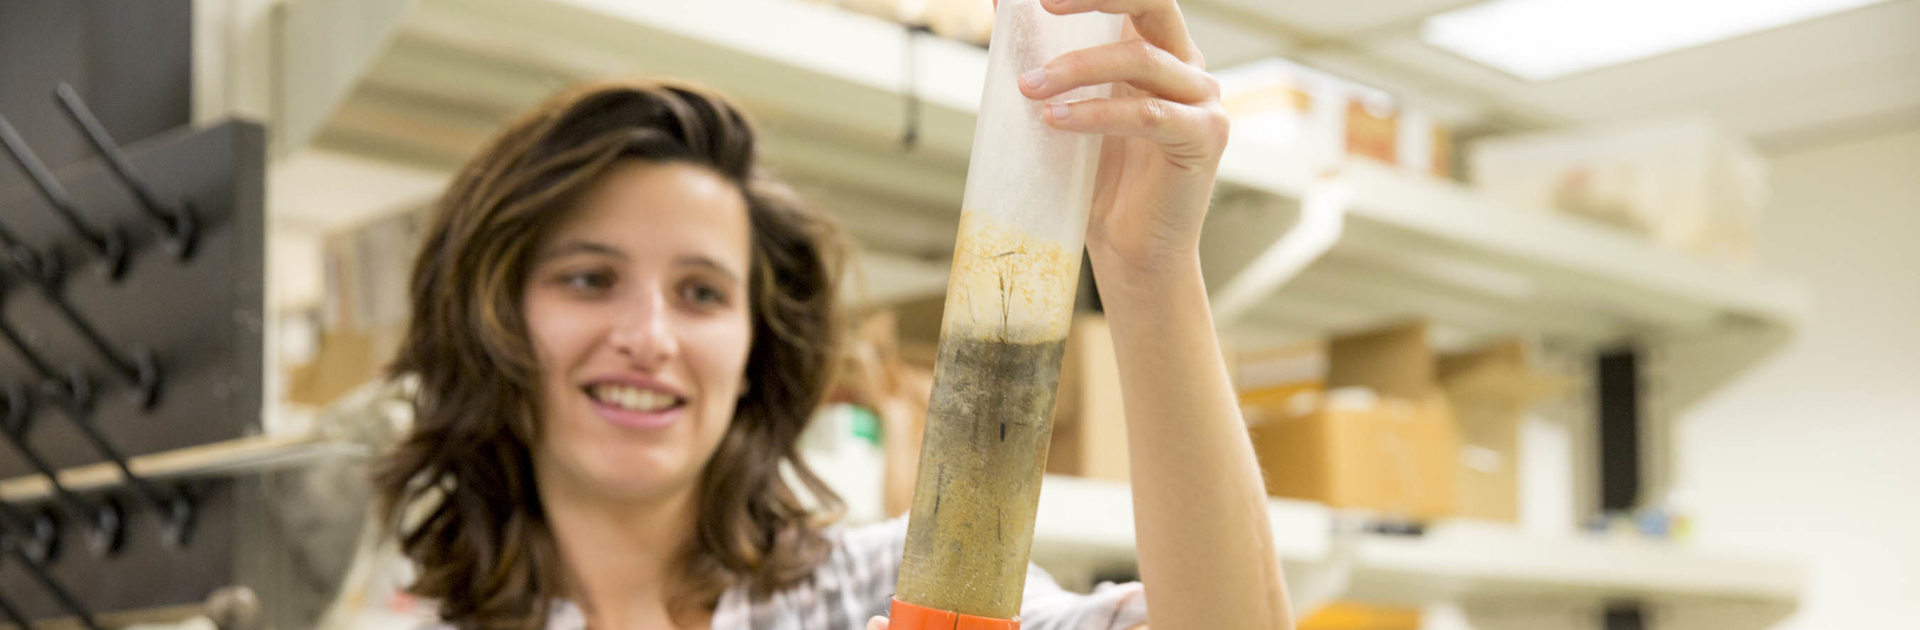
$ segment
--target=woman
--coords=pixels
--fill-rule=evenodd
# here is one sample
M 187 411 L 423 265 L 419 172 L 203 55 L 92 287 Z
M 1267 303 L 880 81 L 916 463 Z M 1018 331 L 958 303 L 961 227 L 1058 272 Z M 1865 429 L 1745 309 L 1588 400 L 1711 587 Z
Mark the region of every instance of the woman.
M 757 167 L 751 131 L 737 109 L 693 89 L 658 85 L 598 85 L 564 92 L 513 124 L 459 173 L 439 207 L 413 274 L 414 311 L 394 372 L 419 376 L 414 432 L 386 462 L 378 483 L 387 515 L 401 524 L 403 548 L 420 569 L 412 591 L 437 601 L 446 622 L 460 628 L 847 628 L 884 611 L 897 571 L 904 523 L 823 532 L 779 472 L 785 464 L 812 495 L 831 495 L 795 458 L 795 440 L 824 394 L 835 341 L 834 284 L 844 246 L 830 220 L 803 208 Z M 1116 83 L 1113 98 L 1050 106 L 1045 118 L 1056 128 L 1106 135 L 1087 245 L 1115 342 L 1128 422 L 1141 575 L 1146 583 L 1069 596 L 1037 570 L 1029 579 L 1023 622 L 1028 630 L 1135 627 L 1241 629 L 1291 627 L 1259 478 L 1212 328 L 1198 261 L 1198 239 L 1227 129 L 1215 82 L 1205 72 L 1174 0 L 1046 0 L 1048 10 L 1063 14 L 1097 10 L 1130 15 L 1123 42 L 1069 53 L 1021 79 L 1023 93 L 1038 100 L 1084 85 Z

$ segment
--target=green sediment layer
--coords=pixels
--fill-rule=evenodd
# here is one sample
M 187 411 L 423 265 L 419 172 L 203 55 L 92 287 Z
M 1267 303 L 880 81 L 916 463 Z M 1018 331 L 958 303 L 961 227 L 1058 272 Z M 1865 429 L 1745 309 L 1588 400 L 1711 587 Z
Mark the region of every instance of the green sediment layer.
M 1007 619 L 1018 616 L 1030 552 L 1035 513 L 1051 432 L 1064 339 L 1034 344 L 958 338 L 955 334 L 941 340 L 905 551 L 896 597 L 912 604 L 970 615 Z

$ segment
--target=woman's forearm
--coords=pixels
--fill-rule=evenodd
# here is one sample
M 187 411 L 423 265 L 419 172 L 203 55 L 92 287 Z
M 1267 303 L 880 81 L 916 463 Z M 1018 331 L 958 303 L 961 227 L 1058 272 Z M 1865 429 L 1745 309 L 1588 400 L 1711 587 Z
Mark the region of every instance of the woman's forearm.
M 1092 261 L 1114 343 L 1126 418 L 1140 571 L 1153 627 L 1264 630 L 1293 627 L 1267 515 L 1264 486 L 1229 378 L 1213 324 L 1197 256 L 1149 272 L 1114 261 L 1103 261 L 1096 252 Z

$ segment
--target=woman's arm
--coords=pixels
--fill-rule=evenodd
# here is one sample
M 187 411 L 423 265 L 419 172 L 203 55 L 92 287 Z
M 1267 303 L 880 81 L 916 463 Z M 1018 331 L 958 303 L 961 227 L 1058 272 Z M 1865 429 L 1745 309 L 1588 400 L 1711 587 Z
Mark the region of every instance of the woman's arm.
M 1097 255 L 1092 259 L 1115 347 L 1126 417 L 1140 572 L 1145 585 L 1150 623 L 1160 628 L 1278 629 L 1292 627 L 1266 510 L 1265 490 L 1219 349 L 1197 261 L 1148 276 Z

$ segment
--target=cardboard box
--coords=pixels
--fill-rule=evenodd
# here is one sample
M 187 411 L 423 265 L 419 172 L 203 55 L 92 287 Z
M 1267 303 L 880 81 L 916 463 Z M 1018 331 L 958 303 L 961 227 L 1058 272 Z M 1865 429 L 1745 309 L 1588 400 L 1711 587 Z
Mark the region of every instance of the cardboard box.
M 1424 399 L 1438 391 L 1435 359 L 1428 341 L 1428 326 L 1423 322 L 1414 322 L 1335 338 L 1328 343 L 1328 389 L 1353 388 L 1370 389 L 1382 397 L 1410 400 Z
M 1365 157 L 1391 164 L 1395 162 L 1398 154 L 1397 141 L 1397 128 L 1400 116 L 1390 99 L 1367 94 L 1357 94 L 1349 99 L 1346 109 L 1345 148 L 1349 155 Z
M 1529 368 L 1524 343 L 1511 339 L 1479 350 L 1442 357 L 1438 363 L 1438 375 L 1459 425 L 1460 447 L 1458 466 L 1458 516 L 1518 523 L 1518 498 L 1519 428 L 1527 408 L 1540 399 L 1558 395 L 1570 385 L 1563 380 L 1534 374 Z
M 1119 376 L 1110 330 L 1104 317 L 1084 314 L 1075 320 L 1065 349 L 1055 413 L 1055 422 L 1046 471 L 1050 473 L 1120 481 L 1130 480 L 1125 419 Z M 1237 351 L 1223 340 L 1222 348 L 1232 384 L 1239 393 L 1243 413 L 1251 425 L 1278 419 L 1297 394 L 1316 394 L 1322 390 L 1326 373 L 1326 352 L 1324 343 L 1311 343 L 1247 352 Z
M 1333 507 L 1372 510 L 1411 518 L 1428 519 L 1450 516 L 1454 511 L 1457 438 L 1446 402 L 1437 395 L 1421 401 L 1376 398 L 1360 389 L 1329 391 L 1323 405 L 1306 414 L 1289 417 L 1250 429 L 1255 449 L 1261 461 L 1269 495 L 1319 501 Z
M 1244 420 L 1251 427 L 1305 412 L 1294 408 L 1324 391 L 1327 374 L 1326 348 L 1324 343 L 1315 342 L 1254 351 L 1225 350 L 1231 380 L 1236 391 Z
M 1335 507 L 1374 510 L 1412 518 L 1429 519 L 1453 515 L 1456 500 L 1458 437 L 1452 413 L 1435 379 L 1435 361 L 1428 346 L 1426 325 L 1415 323 L 1332 340 L 1328 345 L 1327 391 L 1301 412 L 1249 428 L 1271 495 L 1319 501 Z
M 318 350 L 313 359 L 307 363 L 286 368 L 284 399 L 288 402 L 316 407 L 325 407 L 349 392 L 367 383 L 384 377 L 384 371 L 394 358 L 405 333 L 404 323 L 371 330 L 341 329 L 326 332 L 321 337 Z
M 1118 372 L 1110 330 L 1104 317 L 1088 315 L 1075 320 L 1065 348 L 1055 412 L 1055 422 L 1046 468 L 1047 473 L 1120 481 L 1129 481 L 1126 426 Z

